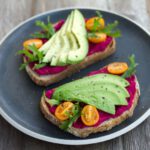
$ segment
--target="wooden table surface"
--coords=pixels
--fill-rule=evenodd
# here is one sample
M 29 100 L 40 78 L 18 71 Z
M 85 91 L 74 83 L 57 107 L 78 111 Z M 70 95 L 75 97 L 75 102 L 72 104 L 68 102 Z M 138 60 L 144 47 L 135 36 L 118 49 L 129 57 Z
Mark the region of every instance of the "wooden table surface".
M 104 9 L 114 11 L 127 16 L 136 21 L 150 31 L 150 0 L 0 0 L 0 40 L 13 28 L 21 22 L 27 19 L 32 16 L 48 10 L 65 7 L 74 6 L 81 6 L 96 7 L 100 9 Z M 24 134 L 17 130 L 6 122 L 1 116 L 0 118 L 0 150 L 43 150 L 52 149 L 50 150 L 59 149 L 64 150 L 65 148 L 72 150 L 81 148 L 89 150 L 93 149 L 94 150 L 150 150 L 150 117 L 146 120 L 143 123 L 133 130 L 126 134 L 113 140 L 97 144 L 84 146 L 65 146 L 54 144 L 49 143 L 37 140 Z

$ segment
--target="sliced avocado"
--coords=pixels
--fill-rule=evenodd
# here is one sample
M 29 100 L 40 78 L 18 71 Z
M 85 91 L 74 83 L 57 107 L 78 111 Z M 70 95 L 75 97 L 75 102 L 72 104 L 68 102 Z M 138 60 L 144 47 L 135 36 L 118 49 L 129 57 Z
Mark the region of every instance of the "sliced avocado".
M 115 105 L 127 105 L 127 101 L 126 98 L 128 98 L 130 96 L 128 92 L 125 87 L 126 87 L 129 85 L 128 81 L 121 77 L 116 75 L 106 74 L 100 74 L 92 76 L 91 76 L 68 83 L 61 86 L 57 88 L 56 89 L 54 93 L 52 98 L 60 101 L 62 100 L 71 101 L 75 101 L 84 102 L 84 103 L 93 105 L 99 109 L 105 111 L 109 113 L 114 114 L 115 109 Z
M 60 39 L 62 39 L 63 45 L 59 51 L 55 51 L 55 54 L 52 59 L 51 64 L 52 66 L 56 66 L 57 64 L 61 65 L 61 61 L 60 63 L 59 60 L 60 58 L 60 60 L 63 59 L 64 61 L 62 64 L 66 64 L 67 59 L 67 55 L 63 55 L 72 48 L 71 44 L 73 44 L 69 41 L 69 37 L 68 35 L 70 31 L 71 33 L 71 29 L 73 20 L 74 12 L 72 11 L 70 16 L 68 17 L 65 28 L 64 28 L 60 31 L 61 35 L 60 33 Z
M 72 47 L 71 50 L 74 50 L 79 48 L 79 46 L 75 37 L 72 32 L 71 34 L 70 32 L 69 37 L 69 38 L 72 44 L 71 43 Z
M 60 32 L 58 32 L 57 37 L 56 35 L 55 39 L 51 45 L 50 49 L 48 51 L 43 59 L 43 62 L 48 63 L 46 62 L 51 61 L 52 57 L 55 55 L 56 51 L 60 50 L 62 46 L 62 43 L 59 37 L 60 36 Z
M 75 11 L 72 11 L 70 21 L 68 25 L 67 30 L 66 32 L 70 42 L 71 42 L 71 49 L 69 50 L 74 50 L 78 48 L 78 44 L 76 40 L 76 39 L 72 33 L 72 29 L 74 18 Z
M 70 17 L 68 17 L 65 23 L 62 27 L 58 32 L 53 42 L 52 44 L 51 42 L 51 46 L 50 44 L 49 49 L 43 59 L 43 62 L 51 62 L 52 57 L 53 57 L 56 52 L 56 51 L 61 50 L 61 48 L 64 46 L 60 45 L 59 44 L 61 40 L 60 35 L 61 34 L 62 36 L 62 31 L 64 33 L 67 27 Z M 47 43 L 46 41 L 45 45 Z M 66 45 L 68 44 L 63 44 Z
M 61 94 L 61 99 L 58 100 L 76 101 L 81 102 L 92 105 L 101 110 L 107 112 L 111 114 L 114 114 L 115 112 L 115 104 L 119 103 L 118 102 L 118 97 L 112 92 L 101 91 L 97 92 L 89 93 L 84 92 L 81 94 L 80 94 L 77 92 L 71 91 L 73 92 L 67 91 L 66 92 Z
M 57 65 L 63 65 L 67 64 L 67 61 L 68 53 L 70 50 L 74 50 L 78 48 L 78 45 L 76 40 L 72 33 L 72 30 L 71 32 L 74 16 L 74 11 L 72 11 L 70 19 L 70 23 L 69 21 L 67 29 L 66 32 L 66 34 L 70 43 L 70 48 L 69 49 L 63 48 L 63 49 L 60 55 Z
M 83 16 L 80 11 L 76 10 L 74 12 L 74 18 L 72 28 L 72 32 L 76 39 L 79 46 L 79 48 L 75 50 L 71 51 L 69 51 L 68 58 L 67 62 L 70 64 L 75 64 L 81 62 L 86 56 L 88 52 L 88 47 L 87 32 L 85 26 L 85 21 Z
M 82 89 L 80 88 L 84 89 L 85 87 L 89 87 L 93 85 L 98 85 L 104 83 L 112 83 L 117 85 L 123 87 L 123 88 L 128 86 L 129 84 L 129 82 L 123 78 L 119 76 L 115 75 L 107 74 L 101 73 L 103 74 L 99 74 L 91 76 L 85 77 L 81 79 L 73 81 L 74 82 L 67 83 L 63 85 L 58 87 L 55 92 L 54 94 L 56 94 L 56 93 L 61 91 L 62 93 L 65 90 L 69 90 L 72 89 L 70 90 Z
M 43 46 L 40 46 L 42 47 L 38 50 L 44 53 L 45 55 L 47 53 L 51 46 L 54 42 L 56 39 L 58 32 L 54 34 Z
M 99 93 L 99 91 L 110 92 L 111 92 L 116 95 L 116 101 L 115 105 L 126 105 L 128 104 L 126 98 L 128 98 L 130 96 L 128 92 L 125 88 L 123 88 L 120 86 L 118 86 L 112 83 L 106 83 L 108 82 L 100 84 L 94 86 L 90 86 L 90 89 L 89 87 L 85 87 L 82 89 L 70 90 L 70 94 L 72 91 L 78 93 L 78 95 L 82 95 L 83 93 L 87 93 L 88 96 L 88 93 L 93 93 L 93 92 L 97 93 L 95 92 Z M 65 91 L 62 92 L 65 93 Z
M 64 24 L 60 30 L 54 34 L 50 40 L 43 45 L 40 49 L 40 51 L 43 51 L 45 55 L 43 59 L 43 62 L 49 63 L 49 61 L 52 66 L 63 65 L 74 64 L 78 63 L 83 60 L 86 56 L 88 52 L 88 45 L 87 34 L 85 26 L 85 22 L 84 18 L 81 13 L 77 10 L 73 10 L 75 11 L 72 11 L 70 16 L 69 16 Z

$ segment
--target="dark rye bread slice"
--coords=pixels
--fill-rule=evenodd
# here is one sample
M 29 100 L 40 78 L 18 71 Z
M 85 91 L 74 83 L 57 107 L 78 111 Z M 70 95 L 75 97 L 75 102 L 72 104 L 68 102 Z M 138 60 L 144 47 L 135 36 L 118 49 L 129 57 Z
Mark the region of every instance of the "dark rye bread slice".
M 133 103 L 130 109 L 122 113 L 123 114 L 115 118 L 113 118 L 103 122 L 103 123 L 96 127 L 87 127 L 82 129 L 71 127 L 66 131 L 68 132 L 78 137 L 79 137 L 83 138 L 88 136 L 93 133 L 101 132 L 109 130 L 115 126 L 118 125 L 125 120 L 133 115 L 134 110 L 136 106 L 140 95 L 140 91 L 139 84 L 137 79 L 135 79 L 136 81 L 136 92 L 134 98 Z M 48 108 L 46 103 L 45 102 L 46 97 L 44 96 L 43 95 L 41 99 L 40 106 L 41 110 L 47 120 L 49 120 L 49 121 L 57 126 L 59 126 L 61 122 L 49 111 L 49 108 Z
M 81 69 L 85 68 L 90 65 L 95 63 L 111 55 L 115 52 L 116 44 L 114 37 L 112 41 L 110 44 L 109 44 L 103 52 L 97 52 L 91 55 L 86 57 L 82 62 L 78 64 L 70 65 L 65 70 L 61 72 L 56 74 L 44 75 L 39 75 L 28 66 L 26 66 L 26 70 L 28 74 L 33 81 L 34 82 L 38 85 L 43 86 L 47 86 L 51 84 L 55 83 L 65 78 L 70 76 L 76 72 L 80 71 Z M 25 58 L 23 61 L 26 62 Z

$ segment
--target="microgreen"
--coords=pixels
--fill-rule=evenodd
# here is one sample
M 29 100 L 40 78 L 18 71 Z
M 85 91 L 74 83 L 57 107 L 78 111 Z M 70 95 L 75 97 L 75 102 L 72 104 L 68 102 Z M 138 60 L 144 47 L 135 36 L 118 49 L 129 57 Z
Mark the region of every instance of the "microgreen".
M 113 23 L 109 23 L 106 27 L 105 25 L 105 28 L 100 31 L 101 32 L 105 33 L 109 36 L 116 37 L 120 37 L 121 36 L 121 32 L 118 28 L 117 30 L 117 27 L 119 23 L 118 21 L 114 21 Z
M 99 19 L 94 19 L 94 23 L 92 29 L 93 32 L 97 32 L 95 31 L 98 30 L 100 28 L 100 24 Z
M 97 16 L 98 18 L 94 20 L 94 21 L 93 25 L 92 30 L 88 35 L 88 37 L 96 37 L 95 32 L 104 33 L 105 33 L 109 36 L 113 37 L 117 38 L 115 37 L 120 37 L 121 35 L 121 31 L 118 29 L 117 29 L 119 22 L 117 21 L 115 21 L 112 23 L 107 24 L 104 28 L 105 29 L 101 29 L 100 27 L 101 25 L 99 19 L 102 18 L 102 14 L 98 11 L 96 11 Z
M 33 68 L 34 69 L 39 69 L 47 65 L 46 63 L 42 63 L 40 64 L 35 64 Z
M 59 127 L 64 130 L 66 130 L 70 127 L 71 127 L 74 122 L 80 117 L 81 113 L 81 109 L 79 103 L 76 103 L 76 105 L 75 103 L 72 111 L 72 114 L 68 113 L 70 114 L 68 114 L 69 118 L 68 120 L 62 122 L 62 123 Z
M 135 62 L 135 56 L 133 54 L 128 58 L 130 63 L 129 66 L 128 70 L 122 75 L 123 78 L 127 78 L 134 74 L 136 72 L 136 68 L 138 64 Z
M 19 68 L 19 70 L 21 70 L 25 69 L 25 68 L 28 64 L 28 62 L 21 64 Z
M 100 18 L 102 18 L 103 17 L 100 11 L 96 11 L 97 16 Z
M 28 49 L 19 50 L 17 54 L 21 55 L 19 54 L 21 54 L 25 55 L 28 59 L 29 60 L 25 63 L 24 63 L 20 66 L 20 70 L 24 69 L 26 66 L 27 65 L 31 62 L 36 62 L 36 61 L 40 64 L 35 64 L 34 68 L 32 69 L 38 69 L 46 65 L 45 63 L 42 63 L 42 60 L 44 56 L 43 52 L 39 51 L 34 44 L 32 45 L 30 45 L 26 48 Z
M 49 103 L 51 106 L 58 105 L 60 104 L 60 101 L 54 99 L 50 99 L 45 102 Z
M 34 34 L 31 34 L 32 37 L 37 38 L 45 38 L 49 39 L 53 34 L 54 36 L 55 30 L 51 22 L 50 21 L 50 17 L 48 17 L 47 22 L 47 24 L 42 21 L 38 20 L 35 22 L 36 26 L 38 26 L 43 30 L 39 32 L 35 32 Z
M 117 38 L 115 37 L 120 37 L 121 36 L 121 32 L 118 28 L 117 30 L 118 23 L 119 25 L 118 21 L 114 21 L 113 23 L 109 23 L 107 26 L 106 25 L 104 29 L 99 29 L 100 25 L 100 24 L 97 18 L 96 20 L 95 18 L 93 26 L 93 31 L 89 33 L 88 32 L 88 37 L 96 37 L 96 36 L 95 32 L 104 33 L 105 33 L 109 36 L 113 37 Z M 100 30 L 97 30 L 98 29 Z

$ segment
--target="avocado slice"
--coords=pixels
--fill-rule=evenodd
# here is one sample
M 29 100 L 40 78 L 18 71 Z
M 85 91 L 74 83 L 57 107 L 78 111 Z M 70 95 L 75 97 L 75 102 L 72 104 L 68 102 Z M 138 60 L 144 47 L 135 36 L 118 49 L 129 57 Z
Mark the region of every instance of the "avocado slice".
M 87 32 L 85 26 L 85 21 L 83 16 L 80 11 L 76 10 L 74 12 L 74 18 L 72 28 L 72 32 L 79 46 L 79 48 L 75 50 L 69 51 L 68 56 L 68 60 L 66 61 L 70 64 L 75 64 L 81 62 L 86 56 L 88 52 L 88 47 Z
M 72 11 L 70 17 L 67 27 L 65 31 L 62 36 L 66 38 L 64 40 L 67 42 L 69 42 L 70 47 L 65 47 L 67 46 L 65 43 L 63 48 L 62 46 L 62 50 L 60 54 L 58 55 L 60 56 L 58 61 L 57 64 L 58 65 L 63 66 L 61 65 L 66 65 L 67 61 L 67 58 L 69 50 L 73 49 L 72 48 L 72 41 L 70 40 L 70 36 L 71 32 L 72 24 L 74 17 L 74 11 Z
M 107 112 L 111 114 L 115 114 L 115 104 L 119 102 L 117 100 L 118 98 L 113 92 L 99 91 L 98 92 L 96 91 L 92 93 L 83 92 L 82 94 L 78 94 L 78 92 L 74 92 L 66 91 L 66 92 L 61 94 L 61 100 L 59 98 L 59 101 L 63 100 L 66 100 L 67 98 L 67 101 L 74 101 L 83 102 L 83 103 L 95 106 L 97 109 Z
M 102 73 L 103 74 L 99 74 L 91 76 L 85 77 L 81 79 L 76 80 L 72 82 L 64 84 L 64 85 L 58 87 L 55 92 L 56 93 L 60 91 L 69 90 L 84 89 L 85 87 L 89 87 L 93 85 L 98 85 L 104 83 L 113 83 L 117 85 L 117 86 L 121 86 L 123 88 L 128 86 L 129 84 L 129 82 L 123 78 L 119 76 L 110 74 L 106 74 Z
M 69 42 L 68 38 L 66 34 L 68 30 L 68 28 L 72 28 L 70 27 L 73 19 L 73 13 L 72 11 L 71 15 L 69 15 L 64 27 L 60 32 L 59 40 L 61 40 L 63 44 L 61 48 L 60 49 L 55 51 L 55 55 L 53 57 L 51 62 L 51 66 L 56 66 L 58 63 L 58 61 L 64 51 L 68 51 L 71 47 L 70 40 Z
M 115 110 L 115 105 L 127 105 L 127 101 L 126 98 L 128 98 L 130 96 L 128 92 L 125 87 L 129 86 L 129 82 L 123 78 L 119 76 L 115 75 L 107 74 L 98 74 L 96 75 L 90 76 L 65 84 L 57 88 L 53 94 L 52 98 L 60 101 L 64 100 L 69 101 L 76 101 L 83 102 L 87 104 L 90 104 L 98 108 L 99 109 L 109 113 L 114 114 Z
M 115 105 L 126 105 L 128 104 L 126 98 L 128 98 L 130 96 L 128 92 L 125 88 L 123 88 L 120 86 L 118 86 L 112 83 L 106 83 L 108 82 L 104 83 L 106 82 L 93 86 L 90 86 L 90 89 L 89 87 L 85 87 L 82 89 L 71 90 L 68 92 L 72 93 L 70 92 L 75 92 L 79 94 L 77 95 L 82 95 L 83 93 L 87 93 L 88 96 L 88 93 L 92 93 L 95 92 L 99 93 L 99 91 L 109 92 L 107 93 L 111 92 L 116 95 L 116 101 Z M 62 92 L 65 93 L 65 91 Z
M 72 32 L 72 28 L 74 16 L 74 11 L 72 11 L 70 19 L 70 23 L 69 21 L 68 26 L 66 32 L 68 39 L 70 43 L 70 47 L 71 45 L 70 49 L 67 49 L 63 48 L 62 53 L 61 51 L 60 57 L 58 61 L 57 65 L 65 65 L 67 62 L 68 53 L 69 51 L 78 49 L 78 44 L 75 37 L 74 36 Z
M 83 60 L 86 56 L 88 52 L 88 45 L 87 34 L 85 26 L 85 22 L 84 18 L 80 12 L 81 11 L 75 10 L 71 12 L 71 15 L 69 15 L 66 21 L 60 30 L 53 35 L 51 39 L 42 46 L 39 50 L 43 52 L 45 55 L 43 59 L 43 62 L 48 63 L 50 62 L 51 66 L 63 65 L 74 64 L 78 63 Z
M 56 51 L 62 50 L 60 49 L 64 46 L 59 44 L 62 43 L 61 40 L 60 36 L 63 34 L 61 32 L 65 31 L 67 27 L 67 25 L 69 21 L 70 17 L 68 17 L 65 23 L 62 27 L 56 34 L 57 34 L 54 40 L 52 41 L 50 47 L 49 45 L 49 49 L 43 59 L 43 62 L 51 62 L 53 56 L 55 57 L 57 56 L 54 56 L 56 53 Z M 55 35 L 54 33 L 53 37 Z M 47 43 L 48 42 L 44 43 L 47 44 Z M 48 45 L 50 43 L 49 41 Z M 65 45 L 67 45 L 66 43 Z
M 55 33 L 44 45 L 38 50 L 44 53 L 45 54 L 48 52 L 51 46 L 51 44 L 52 46 L 55 41 L 57 36 L 57 34 L 60 32 L 56 32 L 58 33 Z

